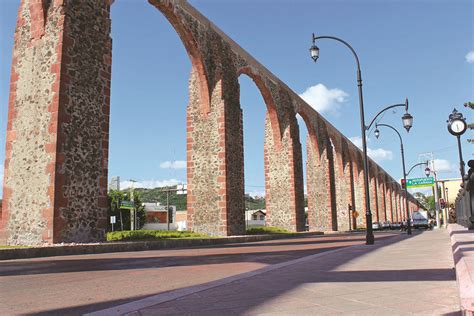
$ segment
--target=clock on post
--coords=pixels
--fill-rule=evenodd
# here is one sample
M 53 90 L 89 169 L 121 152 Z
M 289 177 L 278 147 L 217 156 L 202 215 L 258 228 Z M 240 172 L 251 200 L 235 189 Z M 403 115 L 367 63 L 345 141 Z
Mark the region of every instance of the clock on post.
M 462 114 L 455 109 L 454 109 L 452 113 L 449 116 L 449 120 L 447 121 L 448 125 L 448 130 L 452 135 L 457 136 L 463 135 L 467 128 L 467 123 L 466 125 L 465 119 Z
M 452 113 L 449 116 L 447 128 L 448 128 L 449 133 L 457 137 L 459 155 L 460 163 L 460 171 L 462 179 L 464 180 L 465 171 L 464 168 L 464 162 L 462 156 L 462 151 L 460 137 L 467 129 L 467 125 L 462 113 L 459 112 L 454 108 Z

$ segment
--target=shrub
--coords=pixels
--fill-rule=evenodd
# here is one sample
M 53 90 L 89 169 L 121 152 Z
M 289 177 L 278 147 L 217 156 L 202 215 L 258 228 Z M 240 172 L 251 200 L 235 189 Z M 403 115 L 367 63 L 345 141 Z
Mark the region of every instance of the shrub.
M 250 235 L 265 234 L 291 234 L 291 232 L 284 229 L 277 227 L 273 227 L 269 226 L 267 227 L 255 227 L 247 229 L 246 233 Z
M 208 235 L 186 231 L 166 231 L 144 230 L 138 230 L 134 231 L 123 231 L 107 232 L 107 241 L 117 241 L 148 240 L 176 239 L 202 238 L 210 238 Z

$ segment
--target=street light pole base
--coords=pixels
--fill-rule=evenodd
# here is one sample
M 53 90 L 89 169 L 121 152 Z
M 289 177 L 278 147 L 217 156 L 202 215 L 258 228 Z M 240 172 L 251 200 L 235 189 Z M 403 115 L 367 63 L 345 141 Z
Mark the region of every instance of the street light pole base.
M 366 245 L 374 245 L 374 236 L 372 233 L 371 235 L 367 235 L 366 238 Z
M 372 232 L 367 232 L 367 235 L 365 237 L 365 244 L 367 245 L 371 245 L 375 244 L 375 242 L 374 233 Z

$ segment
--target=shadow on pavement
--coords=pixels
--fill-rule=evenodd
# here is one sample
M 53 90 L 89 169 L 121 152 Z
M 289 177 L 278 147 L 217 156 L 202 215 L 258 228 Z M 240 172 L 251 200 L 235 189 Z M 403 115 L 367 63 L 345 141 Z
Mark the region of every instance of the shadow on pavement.
M 443 281 L 455 279 L 454 271 L 450 269 L 420 269 L 404 271 L 387 270 L 371 271 L 334 271 L 337 267 L 358 257 L 369 253 L 380 248 L 393 244 L 418 235 L 423 232 L 419 232 L 412 235 L 402 235 L 397 238 L 393 238 L 393 235 L 384 237 L 378 235 L 377 244 L 373 246 L 361 247 L 361 251 L 357 251 L 353 257 L 345 262 L 332 262 L 329 267 L 323 268 L 331 271 L 318 276 L 307 275 L 302 279 L 297 277 L 293 277 L 276 280 L 279 286 L 271 287 L 273 286 L 263 287 L 271 293 L 266 299 L 271 299 L 296 288 L 308 282 L 355 282 L 406 281 Z M 47 310 L 34 314 L 36 315 L 77 315 L 113 307 L 128 302 L 133 302 L 143 298 L 149 298 L 155 295 L 151 295 L 142 297 L 131 297 L 121 300 L 114 300 L 59 309 Z M 205 256 L 199 257 L 199 263 L 188 262 L 187 260 L 198 260 L 196 257 L 186 258 L 186 264 L 195 264 L 227 262 L 234 262 L 245 260 L 245 255 L 239 254 L 229 255 Z M 206 310 L 213 309 L 212 305 L 203 299 L 197 302 L 194 311 L 206 314 Z M 298 258 L 307 250 L 299 251 L 268 252 L 263 254 L 271 256 L 274 255 L 278 256 L 294 252 L 299 253 Z M 158 258 L 144 258 L 141 268 L 148 266 L 156 267 L 156 263 L 150 261 Z M 242 311 L 249 310 L 263 301 L 261 300 L 253 303 L 250 299 L 247 307 Z M 243 284 L 252 282 L 256 278 L 237 280 Z M 250 294 L 259 289 L 251 287 L 244 292 Z M 327 249 L 321 249 L 321 252 L 341 248 L 344 246 Z M 176 301 L 172 300 L 159 305 L 164 306 L 169 303 L 171 304 Z M 159 295 L 166 293 L 171 293 L 175 291 L 155 293 Z M 110 268 L 111 263 L 106 260 L 105 264 Z M 311 249 L 311 254 L 315 253 L 315 249 Z M 175 260 L 182 260 L 185 258 L 175 258 Z M 119 261 L 128 260 L 122 257 Z M 200 286 L 206 285 L 211 283 L 200 284 Z M 315 267 L 316 271 L 322 267 Z M 268 262 L 266 258 L 263 262 Z M 215 288 L 210 291 L 220 289 Z M 188 296 L 181 298 L 186 299 Z

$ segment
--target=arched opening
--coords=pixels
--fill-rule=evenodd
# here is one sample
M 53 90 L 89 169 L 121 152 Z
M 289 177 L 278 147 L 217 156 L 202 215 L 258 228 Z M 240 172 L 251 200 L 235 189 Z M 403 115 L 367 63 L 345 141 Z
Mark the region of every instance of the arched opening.
M 306 120 L 308 120 L 307 115 L 305 120 L 302 115 L 298 113 L 296 116 L 299 129 L 302 156 L 302 160 L 304 193 L 304 202 L 305 224 L 305 230 L 315 230 L 314 220 L 312 221 L 312 225 L 310 226 L 309 216 L 314 217 L 315 205 L 312 205 L 310 210 L 309 200 L 314 204 L 314 199 L 309 198 L 310 190 L 314 190 L 314 184 L 309 188 L 307 183 L 313 181 L 315 175 L 312 173 L 317 172 L 314 166 L 320 159 L 316 153 L 318 148 L 317 139 L 313 128 L 311 128 L 311 133 L 308 129 Z M 315 196 L 315 192 L 311 192 L 311 196 Z
M 167 223 L 171 222 L 171 229 L 176 229 L 178 225 L 185 228 L 187 205 L 187 195 L 177 195 L 174 189 L 176 184 L 187 184 L 189 162 L 187 150 L 187 108 L 193 103 L 199 103 L 202 115 L 209 113 L 209 92 L 203 64 L 195 43 L 189 32 L 178 22 L 169 8 L 159 4 L 151 5 L 145 1 L 139 2 L 116 1 L 111 7 L 111 35 L 113 39 L 112 57 L 112 77 L 110 107 L 109 184 L 114 176 L 120 176 L 118 188 L 123 189 L 134 186 L 135 192 L 141 195 L 141 202 L 147 202 L 150 212 L 158 212 L 160 216 L 142 218 L 142 221 L 151 221 L 155 224 L 153 229 L 169 229 Z M 172 214 L 167 209 L 167 196 L 170 205 L 174 206 Z M 141 228 L 143 223 L 136 225 Z
M 337 229 L 336 196 L 334 181 L 335 178 L 334 171 L 333 149 L 331 145 L 326 123 L 320 116 L 310 119 L 311 115 L 308 114 L 304 108 L 300 108 L 299 115 L 302 119 L 298 120 L 302 137 L 303 166 L 305 169 L 304 179 L 306 188 L 308 229 L 311 231 L 329 231 Z
M 267 225 L 267 220 L 270 215 L 268 208 L 269 207 L 267 184 L 268 160 L 265 145 L 265 138 L 270 137 L 275 144 L 276 149 L 281 147 L 281 135 L 279 129 L 278 117 L 269 91 L 260 77 L 247 68 L 243 68 L 239 72 L 240 106 L 242 112 L 244 164 L 245 200 L 245 224 L 247 229 Z M 254 219 L 256 212 L 259 212 L 256 220 Z

